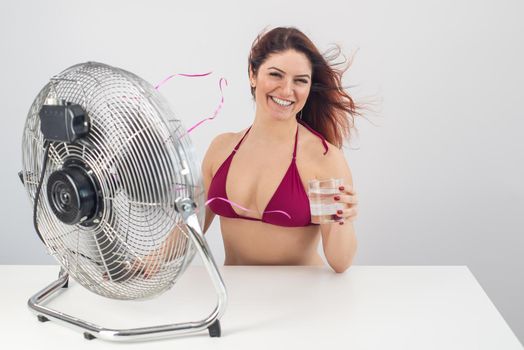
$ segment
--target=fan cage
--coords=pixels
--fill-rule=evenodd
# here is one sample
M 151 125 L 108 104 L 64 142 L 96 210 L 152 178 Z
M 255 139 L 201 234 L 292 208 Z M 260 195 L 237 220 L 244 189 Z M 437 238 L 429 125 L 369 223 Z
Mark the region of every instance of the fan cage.
M 24 183 L 31 202 L 34 203 L 44 155 L 44 139 L 40 129 L 39 111 L 48 98 L 82 106 L 90 120 L 90 132 L 86 137 L 73 143 L 50 142 L 47 167 L 37 209 L 37 222 L 47 250 L 73 279 L 94 293 L 114 299 L 145 299 L 168 290 L 182 274 L 192 260 L 196 252 L 181 214 L 175 210 L 175 199 L 190 197 L 196 204 L 196 214 L 202 228 L 206 210 L 199 210 L 204 206 L 205 196 L 199 167 L 196 162 L 194 149 L 185 129 L 164 98 L 148 83 L 130 72 L 99 63 L 89 62 L 71 67 L 51 79 L 36 97 L 29 111 L 23 132 L 22 155 L 22 171 Z M 97 185 L 100 210 L 95 218 L 73 225 L 62 223 L 53 212 L 46 194 L 46 186 L 49 175 L 71 161 L 83 164 Z

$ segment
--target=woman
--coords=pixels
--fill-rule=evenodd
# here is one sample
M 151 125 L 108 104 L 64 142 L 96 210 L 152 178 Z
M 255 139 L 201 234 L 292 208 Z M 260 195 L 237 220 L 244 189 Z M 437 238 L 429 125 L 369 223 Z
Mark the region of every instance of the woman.
M 240 132 L 221 134 L 213 140 L 203 160 L 202 169 L 208 200 L 216 198 L 206 206 L 205 233 L 216 215 L 220 215 L 220 223 L 225 249 L 225 265 L 324 265 L 317 251 L 320 235 L 326 260 L 335 272 L 343 272 L 350 266 L 356 251 L 356 240 L 352 222 L 355 218 L 357 201 L 350 171 L 342 151 L 331 142 L 341 146 L 343 140 L 337 126 L 348 126 L 347 115 L 355 112 L 353 101 L 339 86 L 340 78 L 306 36 L 296 28 L 276 28 L 255 39 L 249 58 L 248 69 L 252 94 L 256 104 L 255 118 L 251 127 Z M 338 212 L 339 222 L 318 225 L 311 224 L 306 190 L 308 179 L 344 178 L 343 193 L 338 200 L 347 208 Z M 239 206 L 233 205 L 217 198 L 226 198 Z M 278 209 L 287 212 L 292 218 L 282 214 Z M 324 141 L 323 134 L 330 142 Z
M 316 251 L 321 237 L 324 254 L 331 268 L 338 273 L 343 272 L 351 265 L 357 245 L 352 222 L 357 214 L 357 199 L 350 170 L 340 147 L 352 124 L 347 118 L 359 114 L 353 101 L 340 85 L 343 72 L 332 68 L 310 40 L 296 28 L 276 28 L 256 38 L 250 53 L 248 69 L 252 95 L 256 103 L 255 118 L 251 127 L 241 131 L 218 135 L 211 143 L 203 159 L 202 170 L 207 198 L 204 233 L 208 230 L 215 216 L 219 215 L 225 251 L 225 265 L 323 265 L 323 261 Z M 344 184 L 338 201 L 345 204 L 345 209 L 338 212 L 338 222 L 318 225 L 312 224 L 306 190 L 309 179 L 344 178 Z M 140 269 L 146 278 L 157 272 L 156 256 L 165 256 L 173 244 L 164 244 L 160 251 L 141 263 Z M 167 242 L 174 242 L 175 234 Z

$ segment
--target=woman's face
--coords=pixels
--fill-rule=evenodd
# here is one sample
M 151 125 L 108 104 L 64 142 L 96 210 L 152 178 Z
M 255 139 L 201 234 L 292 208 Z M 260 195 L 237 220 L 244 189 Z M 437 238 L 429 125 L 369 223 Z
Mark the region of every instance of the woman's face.
M 264 113 L 272 117 L 282 119 L 295 118 L 296 114 L 304 107 L 311 88 L 312 67 L 310 62 L 306 55 L 300 52 L 293 50 L 287 50 L 287 51 L 271 54 L 260 66 L 256 76 L 250 71 L 251 86 L 255 86 L 255 97 L 257 108 Z

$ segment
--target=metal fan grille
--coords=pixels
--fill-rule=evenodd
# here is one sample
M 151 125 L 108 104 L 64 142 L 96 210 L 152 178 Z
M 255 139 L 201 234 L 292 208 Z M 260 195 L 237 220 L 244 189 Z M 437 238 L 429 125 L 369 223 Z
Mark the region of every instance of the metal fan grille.
M 53 78 L 40 92 L 31 106 L 24 129 L 22 150 L 24 183 L 30 198 L 34 202 L 44 154 L 44 140 L 40 131 L 39 112 L 46 98 L 51 98 L 81 105 L 90 117 L 90 132 L 87 138 L 73 144 L 51 142 L 49 158 L 38 208 L 38 224 L 48 250 L 77 282 L 97 294 L 118 299 L 147 298 L 169 289 L 183 272 L 196 253 L 180 214 L 175 211 L 175 198 L 190 197 L 197 203 L 197 213 L 201 227 L 204 220 L 204 191 L 193 148 L 186 131 L 160 94 L 148 83 L 129 72 L 98 63 L 89 62 L 71 67 Z M 98 215 L 89 226 L 84 223 L 69 225 L 62 222 L 53 214 L 44 189 L 50 174 L 72 160 L 84 163 L 100 188 L 101 208 Z M 143 268 L 152 268 L 156 273 L 149 279 L 142 275 Z

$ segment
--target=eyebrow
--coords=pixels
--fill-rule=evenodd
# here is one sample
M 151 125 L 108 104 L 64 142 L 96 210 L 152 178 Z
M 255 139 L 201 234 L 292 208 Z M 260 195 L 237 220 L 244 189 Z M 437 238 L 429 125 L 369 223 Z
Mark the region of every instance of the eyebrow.
M 300 75 L 296 75 L 296 77 L 307 77 L 311 79 L 309 75 L 307 74 L 302 74 Z M 271 69 L 272 68 L 277 70 L 285 74 L 286 73 L 282 70 L 278 68 L 274 67 L 270 67 L 267 69 Z

